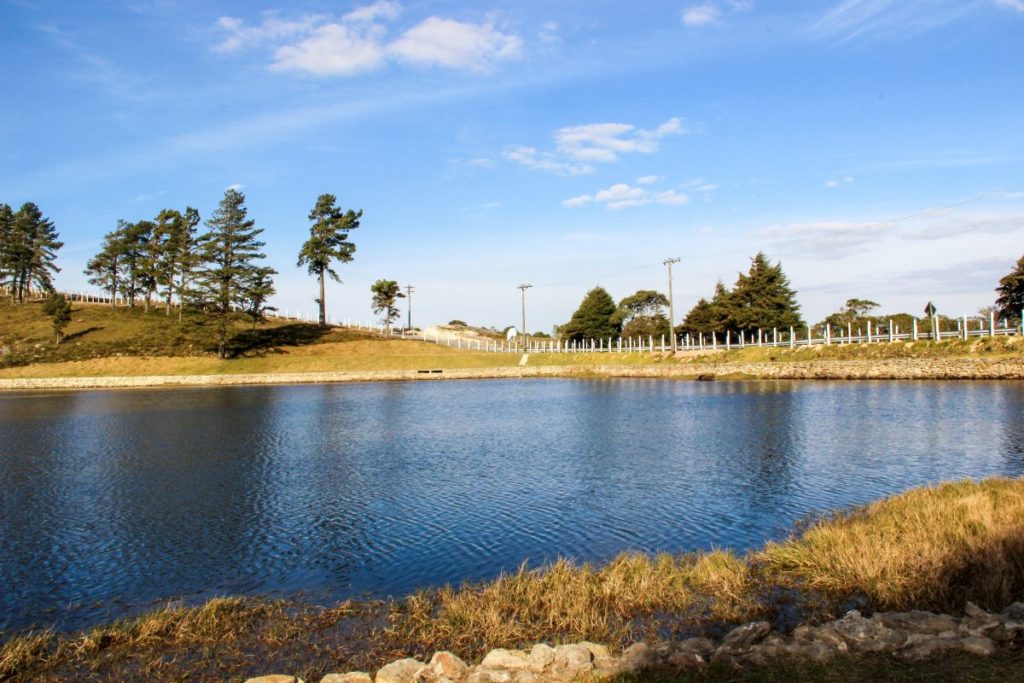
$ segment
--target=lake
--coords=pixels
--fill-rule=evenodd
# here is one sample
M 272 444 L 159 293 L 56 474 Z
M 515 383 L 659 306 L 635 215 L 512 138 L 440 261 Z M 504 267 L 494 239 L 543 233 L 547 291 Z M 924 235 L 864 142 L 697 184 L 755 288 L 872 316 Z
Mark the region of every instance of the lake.
M 625 550 L 682 552 L 721 547 L 748 549 L 787 535 L 798 520 L 942 480 L 1024 474 L 1024 382 L 710 382 L 551 379 L 0 394 L 0 629 L 20 629 L 35 624 L 75 628 L 161 605 L 169 597 L 197 601 L 220 594 L 302 595 L 312 600 L 404 594 L 420 587 L 493 577 L 502 571 L 566 556 L 582 561 L 604 561 Z

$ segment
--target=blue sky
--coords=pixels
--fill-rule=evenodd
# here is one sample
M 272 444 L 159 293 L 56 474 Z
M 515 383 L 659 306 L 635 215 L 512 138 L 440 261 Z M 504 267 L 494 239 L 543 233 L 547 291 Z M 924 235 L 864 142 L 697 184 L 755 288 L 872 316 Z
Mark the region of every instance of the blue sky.
M 930 299 L 948 315 L 971 314 L 994 299 L 993 288 L 1024 250 L 1024 0 L 661 1 L 463 2 L 448 1 L 288 2 L 0 0 L 0 200 L 16 206 L 34 200 L 55 222 L 67 245 L 60 255 L 61 287 L 84 288 L 83 265 L 118 219 L 153 218 L 161 209 L 194 206 L 207 218 L 228 186 L 240 187 L 267 243 L 268 262 L 279 270 L 277 306 L 313 312 L 316 283 L 294 264 L 317 195 L 330 191 L 344 208 L 364 209 L 355 261 L 339 268 L 344 282 L 327 291 L 329 316 L 371 319 L 369 285 L 382 276 L 415 285 L 414 324 L 460 320 L 499 327 L 519 322 L 519 283 L 528 283 L 528 327 L 545 331 L 568 319 L 586 291 L 600 283 L 618 300 L 638 289 L 667 289 L 665 258 L 682 257 L 674 272 L 678 318 L 720 278 L 730 285 L 759 249 L 783 263 L 808 319 L 819 320 L 851 297 L 874 298 L 886 312 L 919 312 Z

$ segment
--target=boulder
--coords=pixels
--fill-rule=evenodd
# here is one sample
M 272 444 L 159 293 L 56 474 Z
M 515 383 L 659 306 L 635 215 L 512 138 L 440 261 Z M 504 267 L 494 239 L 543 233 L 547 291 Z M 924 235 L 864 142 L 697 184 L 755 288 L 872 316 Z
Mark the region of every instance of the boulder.
M 528 656 L 531 671 L 541 672 L 548 668 L 555 660 L 555 649 L 546 644 L 538 643 L 533 646 Z
M 771 632 L 771 627 L 769 623 L 765 621 L 758 621 L 739 626 L 730 631 L 723 640 L 722 647 L 733 651 L 741 651 L 749 648 L 767 636 Z
M 416 672 L 413 679 L 417 683 L 443 683 L 447 681 L 459 681 L 465 676 L 469 669 L 468 665 L 458 657 L 448 651 L 439 651 L 434 653 L 429 663 Z
M 484 658 L 480 666 L 484 668 L 493 669 L 520 670 L 527 670 L 531 668 L 529 657 L 525 652 L 518 650 L 509 650 L 501 648 L 497 648 L 490 651 Z
M 304 683 L 295 676 L 278 674 L 271 674 L 247 679 L 244 683 Z
M 883 613 L 876 613 L 873 619 L 891 629 L 908 631 L 912 633 L 926 633 L 937 634 L 957 630 L 959 623 L 955 618 L 948 615 L 936 614 L 925 611 L 915 610 L 907 612 Z
M 561 677 L 570 679 L 593 670 L 593 654 L 586 646 L 578 644 L 560 645 L 555 648 L 555 659 L 551 668 Z
M 1024 602 L 1015 602 L 1004 609 L 1001 614 L 1006 620 L 1024 622 Z
M 368 673 L 362 672 L 350 672 L 348 673 L 334 673 L 325 675 L 320 681 L 320 683 L 374 683 L 373 679 Z
M 413 683 L 415 675 L 426 665 L 424 663 L 412 658 L 407 658 L 390 663 L 378 671 L 375 678 L 375 683 Z
M 857 652 L 878 652 L 893 651 L 903 646 L 908 638 L 906 632 L 888 627 L 879 620 L 865 618 L 856 610 L 852 610 L 838 620 L 827 625 L 844 639 L 850 648 Z
M 657 662 L 657 657 L 653 649 L 647 643 L 639 642 L 631 645 L 624 650 L 620 659 L 620 666 L 623 671 L 636 671 L 652 665 Z
M 837 650 L 824 642 L 816 640 L 808 641 L 795 641 L 784 647 L 785 652 L 793 656 L 808 659 L 818 662 L 826 661 L 835 655 Z M 845 650 L 846 645 L 844 640 L 843 645 Z
M 945 638 L 931 637 L 924 640 L 915 642 L 900 653 L 902 657 L 911 660 L 920 660 L 929 658 L 939 653 L 959 650 L 962 649 L 960 641 L 953 639 Z
M 711 657 L 717 649 L 717 647 L 714 642 L 707 638 L 699 637 L 695 637 L 679 642 L 676 646 L 675 651 L 680 652 L 698 655 L 704 659 Z
M 984 637 L 968 637 L 960 640 L 961 649 L 969 653 L 981 656 L 989 656 L 995 653 L 997 649 L 997 645 L 992 639 Z
M 507 670 L 489 669 L 478 668 L 472 671 L 465 679 L 465 683 L 512 683 L 513 679 L 513 673 Z

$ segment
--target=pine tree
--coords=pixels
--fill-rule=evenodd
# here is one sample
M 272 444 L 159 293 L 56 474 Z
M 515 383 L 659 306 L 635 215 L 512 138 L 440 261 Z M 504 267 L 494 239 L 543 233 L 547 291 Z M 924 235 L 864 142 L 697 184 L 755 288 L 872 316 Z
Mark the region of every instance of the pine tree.
M 3 219 L 10 222 L 6 229 L 4 266 L 13 290 L 12 301 L 24 302 L 33 284 L 45 291 L 53 291 L 53 276 L 61 270 L 55 265 L 56 253 L 63 245 L 52 222 L 46 218 L 35 204 L 28 202 L 10 217 Z
M 71 321 L 71 305 L 63 294 L 55 294 L 46 301 L 44 308 L 44 314 L 51 316 L 52 324 L 56 338 L 56 344 L 59 345 L 62 340 L 64 330 Z
M 0 287 L 10 287 L 13 295 L 14 273 L 13 267 L 14 231 L 14 211 L 10 206 L 4 203 L 0 203 Z
M 606 290 L 598 286 L 588 292 L 568 323 L 563 326 L 560 331 L 563 337 L 570 341 L 597 340 L 620 335 L 621 327 L 612 319 L 617 310 L 614 300 Z
M 176 210 L 163 210 L 157 215 L 150 248 L 153 269 L 158 287 L 162 287 L 165 301 L 165 312 L 169 317 L 174 295 L 177 293 L 179 301 L 179 321 L 182 313 L 184 293 L 187 289 L 188 280 L 196 264 L 196 227 L 200 220 L 198 211 L 189 206 L 183 214 Z
M 372 307 L 374 312 L 381 315 L 387 329 L 387 335 L 390 336 L 392 322 L 398 318 L 400 312 L 396 305 L 397 299 L 405 297 L 396 281 L 392 280 L 380 279 L 371 286 L 372 298 Z
M 151 221 L 139 221 L 135 223 L 122 220 L 118 223 L 118 232 L 120 236 L 122 251 L 120 260 L 124 270 L 124 276 L 121 280 L 122 292 L 130 307 L 134 307 L 138 296 L 150 292 L 155 283 L 151 273 L 147 271 L 148 253 L 148 245 L 154 226 Z
M 122 269 L 123 242 L 120 230 L 116 229 L 105 235 L 102 250 L 91 259 L 87 263 L 84 273 L 89 276 L 88 282 L 108 292 L 110 299 L 111 307 L 116 308 Z
M 277 274 L 275 270 L 269 267 L 264 266 L 251 269 L 243 285 L 243 308 L 251 318 L 254 331 L 257 324 L 266 320 L 266 313 L 270 311 L 277 311 L 276 307 L 267 305 L 268 301 L 276 292 L 272 277 Z
M 332 260 L 344 263 L 352 261 L 356 247 L 348 238 L 349 232 L 359 227 L 362 210 L 342 212 L 336 205 L 336 196 L 329 194 L 321 194 L 308 217 L 314 223 L 310 228 L 310 237 L 302 246 L 299 252 L 297 266 L 307 266 L 308 274 L 317 276 L 319 283 L 319 325 L 326 326 L 325 281 L 325 274 L 337 282 L 342 282 L 331 266 Z
M 218 337 L 218 357 L 224 358 L 229 323 L 234 307 L 246 308 L 247 286 L 252 282 L 257 260 L 266 258 L 260 250 L 265 244 L 256 239 L 264 230 L 255 227 L 255 221 L 247 218 L 244 194 L 234 189 L 228 189 L 215 212 L 206 223 L 209 230 L 198 239 L 198 252 L 201 265 L 196 274 L 192 297 L 216 322 Z
M 1016 263 L 1015 268 L 1000 280 L 996 291 L 999 295 L 996 301 L 1000 316 L 1004 317 L 1008 320 L 1020 320 L 1024 306 L 1024 255 Z
M 782 270 L 781 263 L 772 265 L 762 251 L 754 257 L 748 274 L 740 274 L 730 296 L 730 314 L 728 323 L 730 328 L 749 333 L 760 329 L 785 328 L 803 325 L 800 315 L 795 293 L 790 287 L 788 279 Z

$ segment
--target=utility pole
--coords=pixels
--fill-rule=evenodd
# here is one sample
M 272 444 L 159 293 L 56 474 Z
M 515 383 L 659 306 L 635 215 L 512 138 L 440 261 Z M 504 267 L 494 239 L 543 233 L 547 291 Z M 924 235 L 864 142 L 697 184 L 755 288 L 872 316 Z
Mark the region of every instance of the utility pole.
M 525 293 L 526 289 L 531 288 L 532 284 L 520 284 L 517 288 L 521 290 L 522 310 L 522 330 L 524 349 L 525 351 L 526 337 L 526 328 L 525 305 Z
M 412 298 L 412 293 L 415 289 L 413 285 L 406 285 L 408 303 L 407 320 L 407 329 L 412 329 L 411 320 Z
M 662 263 L 668 267 L 669 298 L 670 314 L 669 318 L 671 338 L 672 340 L 671 346 L 673 354 L 677 351 L 677 345 L 676 336 L 674 330 L 674 306 L 672 276 L 672 264 L 680 262 L 680 258 L 676 257 L 667 259 Z

